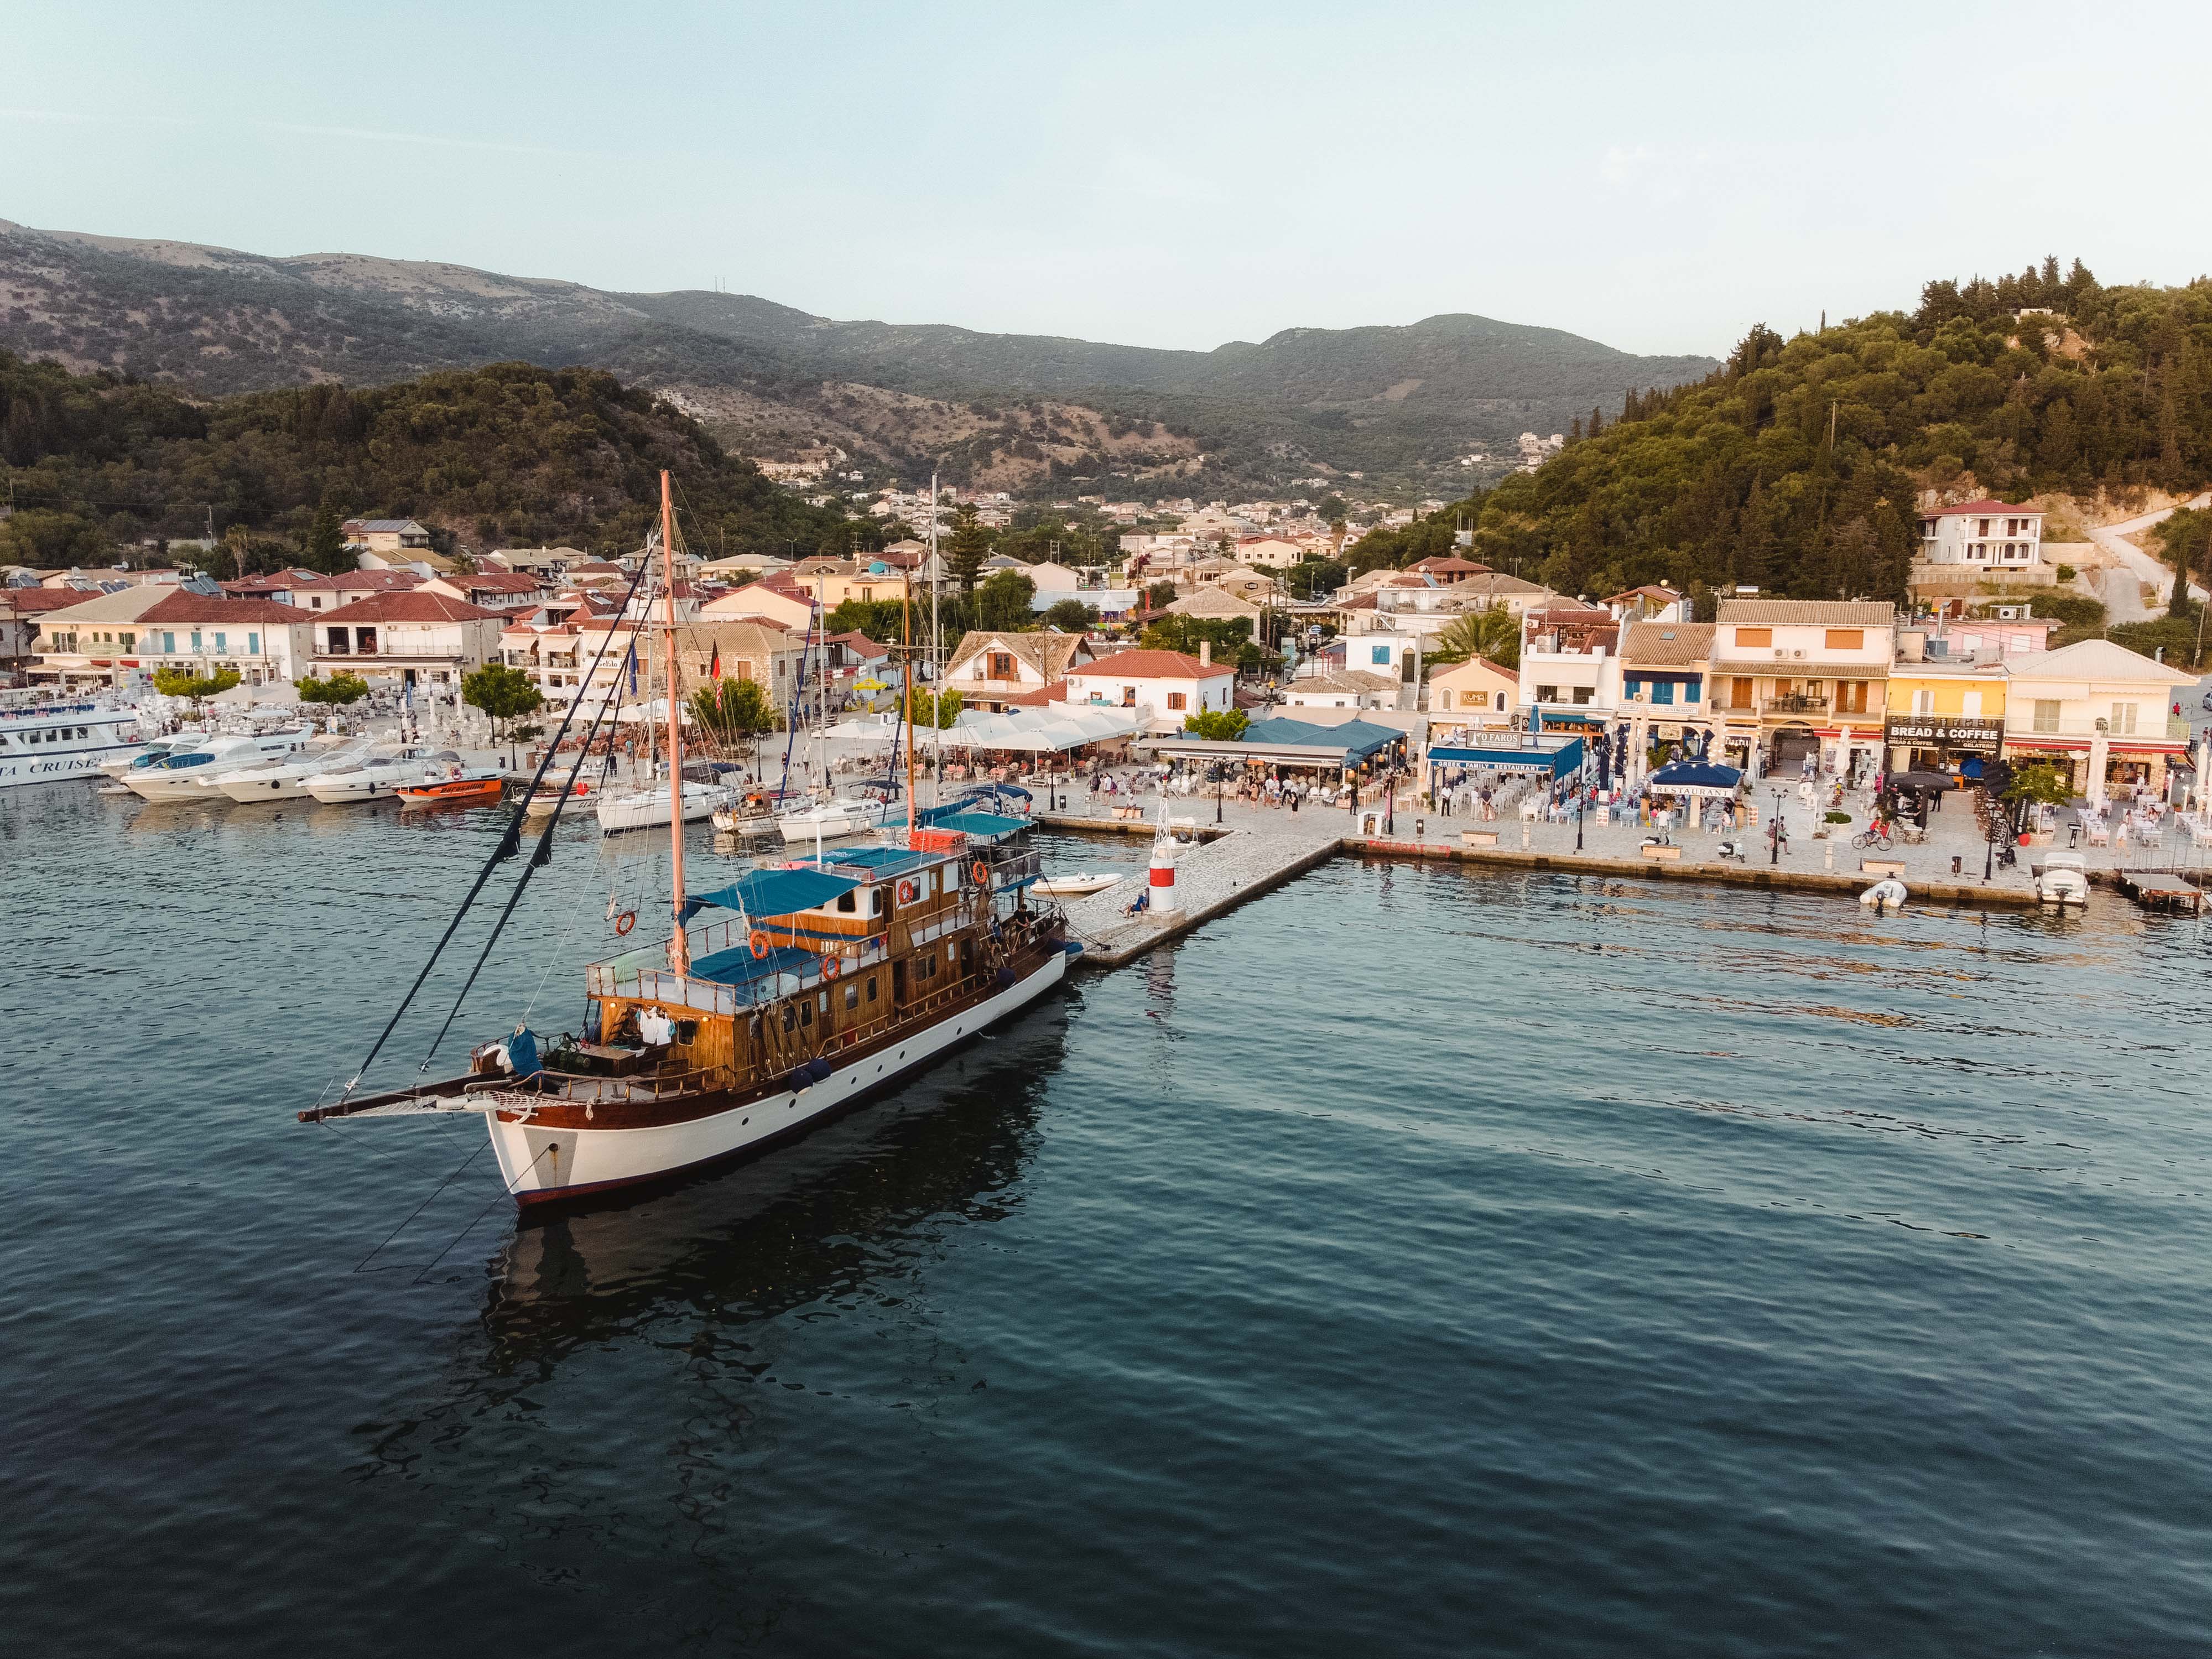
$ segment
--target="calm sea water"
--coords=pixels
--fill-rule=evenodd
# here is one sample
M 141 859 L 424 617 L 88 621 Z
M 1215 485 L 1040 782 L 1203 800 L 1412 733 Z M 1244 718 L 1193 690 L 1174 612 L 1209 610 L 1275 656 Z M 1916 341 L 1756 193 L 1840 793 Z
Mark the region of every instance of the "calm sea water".
M 297 1127 L 291 1114 L 360 1057 L 489 843 L 484 818 L 158 808 L 63 788 L 0 799 L 8 1064 L 1 1090 L 0 1615 L 9 1651 L 36 1655 L 724 1652 L 1111 1655 L 1422 1653 L 2148 1654 L 2203 1650 L 2212 1597 L 2212 1253 L 2207 1250 L 2205 932 L 2100 902 L 2088 920 L 1926 912 L 1876 924 L 1832 901 L 1339 862 L 1131 969 L 1089 979 L 905 1092 L 759 1164 L 605 1212 L 520 1226 L 468 1122 Z M 448 1046 L 453 1059 L 532 1001 L 541 1030 L 574 1018 L 580 963 L 608 948 L 607 906 L 652 890 L 660 854 L 576 830 L 538 881 Z M 1066 843 L 1069 866 L 1134 861 L 1135 848 Z

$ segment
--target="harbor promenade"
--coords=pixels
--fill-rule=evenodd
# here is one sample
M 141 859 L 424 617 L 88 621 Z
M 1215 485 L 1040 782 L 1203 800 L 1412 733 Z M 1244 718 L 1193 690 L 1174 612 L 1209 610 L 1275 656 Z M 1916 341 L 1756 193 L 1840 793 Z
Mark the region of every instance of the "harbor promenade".
M 1206 841 L 1182 851 L 1177 869 L 1182 911 L 1172 916 L 1123 914 L 1135 890 L 1129 883 L 1067 904 L 1068 918 L 1090 965 L 1111 968 L 1340 854 L 1430 859 L 1515 868 L 1576 872 L 1619 879 L 1684 880 L 1832 893 L 1846 903 L 1884 874 L 1897 872 L 1918 903 L 2033 905 L 2032 868 L 2052 847 L 2020 848 L 2014 868 L 1996 866 L 1966 799 L 1949 797 L 1947 810 L 1932 813 L 1923 842 L 1856 848 L 1850 837 L 1865 826 L 1863 797 L 1847 801 L 1853 822 L 1828 827 L 1792 794 L 1783 809 L 1788 843 L 1777 858 L 1762 824 L 1742 831 L 1674 830 L 1679 858 L 1649 859 L 1642 845 L 1651 831 L 1631 820 L 1601 824 L 1591 816 L 1578 829 L 1575 822 L 1524 821 L 1510 811 L 1487 821 L 1401 808 L 1389 834 L 1362 835 L 1371 805 L 1355 817 L 1344 808 L 1306 807 L 1298 811 L 1224 800 L 1217 834 L 1214 800 L 1200 796 L 1170 799 L 1170 814 L 1196 820 Z M 2154 867 L 2212 878 L 2212 850 L 2175 845 L 2172 835 L 2159 851 L 2077 848 L 2107 902 L 2121 902 L 2112 878 L 2120 871 Z M 1158 797 L 1142 797 L 1146 821 L 1126 823 L 1114 818 L 1110 804 L 1074 793 L 1065 811 L 1040 811 L 1039 822 L 1065 830 L 1151 837 Z M 1496 837 L 1494 846 L 1469 846 L 1465 831 Z M 1741 858 L 1720 854 L 1724 841 L 1742 844 Z

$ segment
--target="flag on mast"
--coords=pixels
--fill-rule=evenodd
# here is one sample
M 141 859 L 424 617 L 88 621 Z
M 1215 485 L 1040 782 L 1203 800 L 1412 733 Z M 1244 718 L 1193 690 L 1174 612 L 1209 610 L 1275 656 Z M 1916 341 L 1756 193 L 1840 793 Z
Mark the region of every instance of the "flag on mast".
M 718 641 L 714 646 L 709 667 L 709 677 L 719 683 L 722 677 L 722 670 L 719 655 L 719 645 Z

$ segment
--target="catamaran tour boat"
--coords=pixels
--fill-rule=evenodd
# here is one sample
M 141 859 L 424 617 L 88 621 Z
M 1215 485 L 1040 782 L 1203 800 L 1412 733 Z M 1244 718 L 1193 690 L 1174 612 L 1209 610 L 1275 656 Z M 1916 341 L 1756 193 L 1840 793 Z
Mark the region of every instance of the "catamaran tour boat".
M 600 1194 L 749 1155 L 795 1137 L 875 1091 L 890 1088 L 1060 983 L 1073 952 L 1060 912 L 1030 902 L 1039 855 L 1022 847 L 1030 821 L 979 811 L 963 800 L 864 845 L 746 873 L 727 885 L 686 897 L 682 825 L 671 824 L 672 932 L 666 940 L 588 967 L 578 1030 L 546 1046 L 525 1027 L 474 1052 L 469 1073 L 434 1084 L 308 1109 L 301 1121 L 475 1113 L 483 1117 L 507 1190 L 525 1206 Z M 681 776 L 681 735 L 672 714 L 668 738 L 671 764 Z M 662 546 L 673 544 L 665 473 Z M 708 908 L 724 915 L 702 928 L 690 925 Z
M 145 739 L 137 708 L 95 700 L 31 702 L 0 708 L 0 788 L 96 775 L 112 764 L 120 769 L 144 749 Z
M 304 726 L 258 735 L 216 737 L 194 748 L 175 750 L 143 769 L 135 768 L 120 775 L 118 780 L 126 788 L 149 800 L 209 799 L 211 793 L 201 787 L 201 780 L 222 778 L 270 761 L 294 758 L 306 749 L 313 736 Z
M 459 763 L 459 755 L 449 750 L 434 754 L 416 746 L 394 753 L 374 754 L 354 764 L 323 772 L 306 780 L 306 792 L 319 803 L 337 805 L 356 804 L 392 798 L 399 788 L 422 781 L 434 772 L 443 774 Z

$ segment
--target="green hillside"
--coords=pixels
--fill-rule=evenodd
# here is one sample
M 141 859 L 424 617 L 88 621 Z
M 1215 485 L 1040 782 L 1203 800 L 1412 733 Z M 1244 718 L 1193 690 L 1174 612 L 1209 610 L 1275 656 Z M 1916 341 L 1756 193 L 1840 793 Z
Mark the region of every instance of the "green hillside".
M 2101 286 L 2079 262 L 2063 277 L 2055 258 L 2014 277 L 1929 283 L 1914 313 L 1882 313 L 1785 340 L 1763 325 L 1751 330 L 1724 365 L 1696 384 L 1627 400 L 1618 421 L 1578 440 L 1534 474 L 1516 476 L 1403 532 L 1359 544 L 1363 562 L 1405 562 L 1449 546 L 1462 521 L 1474 527 L 1474 557 L 1571 592 L 1599 594 L 1662 580 L 1699 594 L 1742 582 L 1793 597 L 1903 597 L 1922 489 L 2024 500 L 2033 494 L 2199 486 L 2212 474 L 2212 278 L 2176 288 Z
M 718 445 L 696 422 L 602 372 L 507 363 L 359 390 L 328 384 L 190 404 L 166 389 L 105 374 L 82 376 L 0 351 L 0 483 L 16 511 L 0 525 L 0 562 L 47 566 L 113 562 L 116 548 L 145 538 L 200 536 L 211 514 L 217 534 L 249 533 L 248 568 L 307 557 L 318 516 L 414 516 L 474 549 L 562 543 L 608 553 L 636 548 L 658 509 L 659 468 L 677 474 L 689 538 L 717 553 L 808 548 L 842 534 L 842 514 L 811 508 Z

